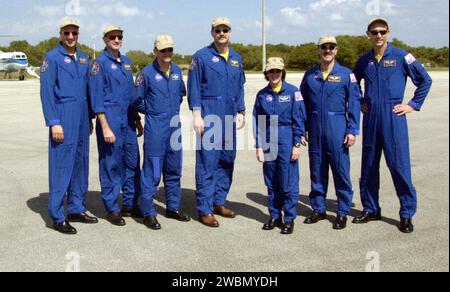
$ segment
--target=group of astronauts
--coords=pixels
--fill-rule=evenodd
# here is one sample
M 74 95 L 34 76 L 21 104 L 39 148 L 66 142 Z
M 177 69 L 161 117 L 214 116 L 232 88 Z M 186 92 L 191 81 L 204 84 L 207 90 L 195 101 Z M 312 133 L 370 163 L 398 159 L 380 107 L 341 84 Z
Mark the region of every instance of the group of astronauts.
M 46 54 L 41 66 L 41 99 L 46 124 L 49 129 L 49 214 L 54 223 L 54 229 L 64 234 L 76 234 L 77 230 L 69 223 L 96 224 L 98 219 L 88 214 L 85 204 L 89 173 L 89 139 L 95 125 L 99 157 L 99 174 L 102 197 L 108 221 L 117 226 L 125 226 L 124 217 L 142 218 L 145 226 L 154 230 L 161 229 L 153 201 L 162 178 L 166 200 L 166 217 L 184 222 L 192 220 L 180 208 L 181 190 L 182 153 L 179 114 L 183 98 L 187 95 L 199 144 L 196 154 L 196 192 L 199 221 L 209 227 L 220 227 L 216 217 L 234 218 L 236 214 L 224 205 L 232 184 L 236 155 L 236 131 L 244 127 L 246 108 L 244 100 L 245 76 L 241 56 L 230 47 L 231 24 L 228 18 L 218 17 L 211 25 L 212 44 L 194 54 L 189 70 L 187 89 L 183 79 L 183 71 L 173 62 L 174 42 L 170 35 L 161 35 L 156 38 L 153 52 L 156 59 L 133 78 L 133 63 L 120 52 L 125 32 L 118 26 L 108 25 L 102 34 L 106 47 L 102 55 L 91 62 L 88 56 L 77 48 L 80 24 L 76 19 L 65 19 L 60 26 L 60 45 Z M 299 159 L 302 146 L 308 146 L 311 178 L 310 200 L 312 211 L 304 223 L 313 224 L 327 218 L 326 201 L 330 167 L 333 176 L 339 207 L 332 227 L 337 230 L 346 228 L 354 194 L 350 174 L 349 149 L 355 144 L 360 133 L 360 119 L 363 112 L 363 152 L 360 188 L 364 210 L 352 223 L 359 224 L 382 220 L 379 198 L 381 153 L 384 153 L 401 204 L 399 230 L 407 234 L 415 231 L 412 220 L 417 208 L 417 195 L 412 180 L 406 115 L 420 110 L 431 87 L 432 79 L 414 56 L 389 44 L 389 24 L 385 19 L 377 18 L 369 22 L 367 33 L 374 49 L 359 59 L 353 71 L 336 62 L 339 47 L 333 36 L 320 37 L 317 49 L 321 64 L 305 73 L 300 88 L 286 82 L 286 72 L 283 58 L 270 57 L 263 73 L 269 84 L 257 94 L 253 111 L 255 141 L 257 160 L 263 164 L 264 181 L 267 188 L 270 219 L 263 227 L 264 231 L 280 228 L 282 234 L 292 234 L 297 213 L 296 208 L 299 198 Z M 409 76 L 417 88 L 412 100 L 403 105 L 405 88 Z M 231 127 L 221 127 L 220 135 L 207 135 L 218 123 Z M 138 139 L 144 135 L 144 147 L 142 169 Z M 140 114 L 145 115 L 145 129 L 142 125 Z M 364 95 L 360 85 L 364 78 Z M 118 205 L 122 193 L 122 206 Z M 67 199 L 67 212 L 64 206 Z

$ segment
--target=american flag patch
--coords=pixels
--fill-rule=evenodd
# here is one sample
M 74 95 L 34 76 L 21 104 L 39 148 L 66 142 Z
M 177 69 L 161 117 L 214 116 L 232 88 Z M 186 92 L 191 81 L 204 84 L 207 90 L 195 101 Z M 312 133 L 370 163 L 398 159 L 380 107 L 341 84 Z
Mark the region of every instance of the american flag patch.
M 295 92 L 295 99 L 297 102 L 305 100 L 304 99 L 302 95 L 301 92 Z
M 410 65 L 416 61 L 416 59 L 412 54 L 408 54 L 405 58 L 406 61 L 408 65 Z

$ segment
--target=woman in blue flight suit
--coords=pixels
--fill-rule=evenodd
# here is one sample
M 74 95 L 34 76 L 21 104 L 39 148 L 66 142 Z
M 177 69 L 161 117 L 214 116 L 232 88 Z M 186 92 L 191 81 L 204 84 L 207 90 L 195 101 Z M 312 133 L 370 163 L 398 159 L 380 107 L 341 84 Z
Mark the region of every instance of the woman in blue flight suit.
M 269 85 L 258 93 L 253 111 L 255 139 L 257 149 L 256 153 L 258 161 L 264 164 L 263 168 L 265 183 L 268 189 L 268 194 L 270 221 L 263 226 L 263 230 L 272 230 L 276 227 L 281 227 L 281 234 L 292 234 L 294 230 L 294 221 L 297 216 L 296 205 L 299 199 L 299 166 L 298 162 L 302 138 L 305 132 L 305 110 L 302 96 L 296 87 L 285 82 L 284 60 L 280 58 L 270 58 L 266 66 L 265 77 L 269 81 Z M 266 138 L 270 137 L 269 143 Z

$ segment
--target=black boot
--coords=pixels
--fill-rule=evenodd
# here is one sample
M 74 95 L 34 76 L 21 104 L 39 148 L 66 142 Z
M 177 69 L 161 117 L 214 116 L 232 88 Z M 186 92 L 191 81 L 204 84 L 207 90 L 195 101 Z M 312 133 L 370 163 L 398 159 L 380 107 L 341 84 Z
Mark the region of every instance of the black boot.
M 152 216 L 149 216 L 144 218 L 144 225 L 150 229 L 155 230 L 160 230 L 162 228 L 156 217 Z
M 401 232 L 408 234 L 413 233 L 414 231 L 414 226 L 412 222 L 412 219 L 402 218 L 401 219 L 399 228 Z
M 63 234 L 69 235 L 73 235 L 77 234 L 77 230 L 73 227 L 72 227 L 68 221 L 63 221 L 65 222 L 58 223 L 54 223 L 53 227 L 54 227 L 55 230 Z
M 294 229 L 294 222 L 285 222 L 282 227 L 281 234 L 288 235 L 293 233 Z
M 276 228 L 276 227 L 281 228 L 283 224 L 282 220 L 280 219 L 269 218 L 271 219 L 267 222 L 269 223 L 264 224 L 262 229 L 265 230 L 272 230 Z

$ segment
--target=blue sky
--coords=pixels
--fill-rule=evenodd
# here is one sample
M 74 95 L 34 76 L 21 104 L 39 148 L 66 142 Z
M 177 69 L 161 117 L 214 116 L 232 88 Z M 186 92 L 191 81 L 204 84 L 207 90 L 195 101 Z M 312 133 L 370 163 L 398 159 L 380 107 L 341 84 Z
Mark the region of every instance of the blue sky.
M 58 0 L 24 0 L 18 1 L 0 0 L 0 34 L 11 34 L 18 35 L 17 39 L 25 39 L 33 44 L 57 35 L 60 20 L 69 14 L 76 14 L 82 23 L 80 41 L 91 46 L 94 41 L 89 37 L 95 34 L 100 35 L 103 26 L 109 23 L 120 24 L 125 30 L 125 40 L 124 51 L 137 50 L 151 51 L 156 34 L 164 33 L 173 35 L 179 53 L 191 54 L 212 41 L 209 33 L 211 21 L 217 16 L 226 16 L 231 19 L 233 28 L 232 41 L 248 44 L 261 44 L 261 0 L 229 0 L 219 1 L 197 0 Z M 449 1 L 443 0 L 267 0 L 267 19 L 268 27 L 267 38 L 269 43 L 298 44 L 317 40 L 320 35 L 338 34 L 363 35 L 368 21 L 377 14 L 389 19 L 393 36 L 415 46 L 422 45 L 436 47 L 449 46 Z M 0 45 L 6 45 L 13 39 L 1 38 Z M 102 47 L 102 42 L 99 37 L 96 42 L 97 48 Z

